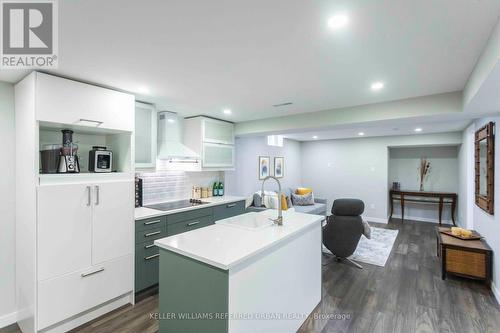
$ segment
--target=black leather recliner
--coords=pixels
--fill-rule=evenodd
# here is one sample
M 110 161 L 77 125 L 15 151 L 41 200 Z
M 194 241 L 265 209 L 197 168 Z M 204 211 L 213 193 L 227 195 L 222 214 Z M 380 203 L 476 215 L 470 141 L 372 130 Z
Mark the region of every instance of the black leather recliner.
M 363 227 L 361 215 L 364 211 L 364 202 L 358 199 L 338 199 L 334 201 L 332 208 L 332 215 L 328 217 L 327 223 L 323 228 L 323 245 L 334 255 L 337 260 L 345 260 L 351 263 L 357 267 L 362 268 L 359 264 L 347 258 L 353 254 L 358 244 L 363 232 Z

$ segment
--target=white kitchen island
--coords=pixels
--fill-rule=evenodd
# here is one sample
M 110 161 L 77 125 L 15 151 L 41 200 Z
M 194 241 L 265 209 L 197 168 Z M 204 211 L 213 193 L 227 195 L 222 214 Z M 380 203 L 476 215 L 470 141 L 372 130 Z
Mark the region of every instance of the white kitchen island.
M 160 332 L 295 332 L 321 300 L 321 223 L 323 216 L 289 212 L 284 212 L 284 226 L 273 225 L 267 218 L 276 216 L 276 211 L 269 210 L 258 213 L 249 213 L 219 221 L 214 225 L 154 241 L 160 249 L 160 303 L 159 308 Z

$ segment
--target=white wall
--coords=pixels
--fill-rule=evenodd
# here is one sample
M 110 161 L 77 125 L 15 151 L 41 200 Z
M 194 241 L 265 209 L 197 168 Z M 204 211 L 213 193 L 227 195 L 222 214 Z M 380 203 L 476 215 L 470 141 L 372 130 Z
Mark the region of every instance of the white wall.
M 431 165 L 430 171 L 424 183 L 424 190 L 429 191 L 436 191 L 458 193 L 459 188 L 458 183 L 458 146 L 430 146 L 426 147 L 405 147 L 391 148 L 389 151 L 390 156 L 389 163 L 389 187 L 391 187 L 393 182 L 400 182 L 402 189 L 413 190 L 418 190 L 420 186 L 420 178 L 418 170 L 422 157 L 427 158 Z M 405 205 L 405 218 L 423 221 L 436 221 L 437 215 L 436 204 L 408 202 Z M 450 223 L 451 219 L 451 213 L 450 206 L 446 204 L 442 217 L 444 222 Z M 395 202 L 394 217 L 401 217 L 401 211 L 399 203 Z
M 500 155 L 499 151 L 500 143 L 500 135 L 495 135 L 495 167 L 494 206 L 494 215 L 491 215 L 484 211 L 474 204 L 473 209 L 474 229 L 484 236 L 487 242 L 494 252 L 493 261 L 493 290 L 498 300 L 500 300 L 500 218 Z M 475 126 L 475 131 L 490 121 L 495 122 L 497 127 L 500 126 L 500 117 L 495 117 L 491 118 L 486 118 L 476 121 Z M 473 156 L 474 151 L 467 152 Z
M 473 152 L 474 148 L 474 144 L 475 124 L 473 123 L 462 132 L 462 144 L 459 148 L 458 156 L 459 164 L 459 191 L 458 220 L 460 226 L 469 229 L 474 229 L 473 220 L 473 212 L 475 203 L 474 192 L 475 191 L 474 184 L 474 156 Z
M 262 182 L 259 178 L 258 169 L 258 160 L 259 156 L 269 156 L 271 159 L 271 169 L 274 173 L 274 157 L 284 157 L 284 176 L 280 181 L 284 190 L 290 187 L 301 186 L 301 144 L 295 141 L 285 139 L 283 147 L 267 146 L 267 137 L 244 137 L 236 139 L 236 168 L 234 172 L 225 172 L 226 188 L 227 193 L 233 195 L 250 196 L 255 192 L 261 189 Z M 266 189 L 278 189 L 270 180 L 268 185 L 266 182 Z
M 14 94 L 13 85 L 8 83 L 0 82 L 0 141 L 2 144 L 2 157 L 0 165 L 0 214 L 1 218 L 0 223 L 0 328 L 15 319 L 13 315 L 16 306 L 15 301 L 15 191 L 15 168 L 13 164 L 15 139 L 14 112 Z
M 385 137 L 318 141 L 302 143 L 302 185 L 313 188 L 317 197 L 327 198 L 329 208 L 335 198 L 349 197 L 358 198 L 364 201 L 366 205 L 365 214 L 366 218 L 372 221 L 386 222 L 388 215 L 388 167 L 389 147 L 402 146 L 437 145 L 460 145 L 462 140 L 461 133 L 454 133 Z

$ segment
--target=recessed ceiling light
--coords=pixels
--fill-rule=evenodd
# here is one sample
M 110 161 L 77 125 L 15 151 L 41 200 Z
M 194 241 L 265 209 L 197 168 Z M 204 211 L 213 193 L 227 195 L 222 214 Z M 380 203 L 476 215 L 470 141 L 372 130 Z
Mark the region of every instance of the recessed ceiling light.
M 313 137 L 312 135 L 312 139 L 318 139 L 318 136 L 314 135 Z
M 363 132 L 359 132 L 358 135 L 360 136 L 364 136 L 365 133 Z
M 344 13 L 340 13 L 333 16 L 328 20 L 328 27 L 333 30 L 337 30 L 346 26 L 347 25 L 349 21 L 349 17 L 345 14 Z
M 422 128 L 415 128 L 414 131 L 417 132 L 421 132 L 422 130 Z
M 137 88 L 137 92 L 141 94 L 150 94 L 150 91 L 148 87 L 144 86 L 141 86 Z
M 172 118 L 168 118 L 167 120 L 169 123 L 173 123 L 176 121 Z
M 380 81 L 378 81 L 373 83 L 372 82 L 371 89 L 371 90 L 376 91 L 378 91 L 384 88 L 384 83 Z
M 229 109 L 224 109 L 223 112 L 225 115 L 229 115 L 233 112 Z

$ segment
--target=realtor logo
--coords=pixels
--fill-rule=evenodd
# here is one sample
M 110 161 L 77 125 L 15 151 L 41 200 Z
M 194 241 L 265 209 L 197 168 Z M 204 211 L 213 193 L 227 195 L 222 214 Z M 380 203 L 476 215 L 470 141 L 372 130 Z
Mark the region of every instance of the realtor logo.
M 57 5 L 56 0 L 30 1 L 14 0 L 0 0 L 1 15 L 2 20 L 1 29 L 1 58 L 0 67 L 6 69 L 57 68 L 57 10 Z

